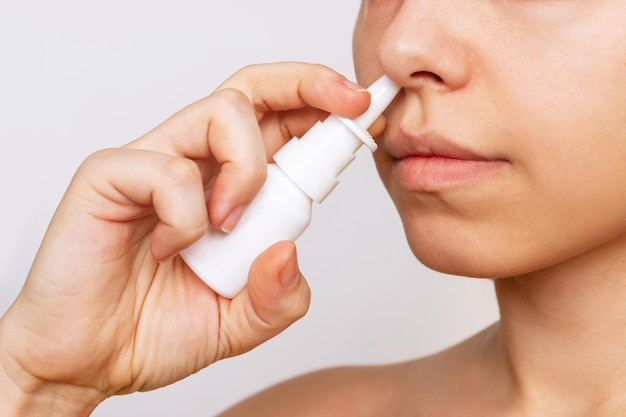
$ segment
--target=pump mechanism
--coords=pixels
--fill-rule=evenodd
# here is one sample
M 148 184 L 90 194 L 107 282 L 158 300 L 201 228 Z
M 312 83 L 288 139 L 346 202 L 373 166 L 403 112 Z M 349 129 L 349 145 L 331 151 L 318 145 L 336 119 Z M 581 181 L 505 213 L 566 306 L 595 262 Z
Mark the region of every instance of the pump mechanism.
M 294 137 L 274 155 L 274 161 L 302 190 L 314 200 L 320 204 L 340 181 L 336 177 L 354 160 L 356 151 L 364 144 L 373 152 L 377 149 L 377 145 L 367 130 L 380 115 L 398 93 L 400 87 L 387 77 L 383 75 L 368 88 L 371 95 L 371 101 L 368 110 L 360 116 L 354 119 L 348 119 L 331 114 L 325 121 L 317 123 L 299 139 Z

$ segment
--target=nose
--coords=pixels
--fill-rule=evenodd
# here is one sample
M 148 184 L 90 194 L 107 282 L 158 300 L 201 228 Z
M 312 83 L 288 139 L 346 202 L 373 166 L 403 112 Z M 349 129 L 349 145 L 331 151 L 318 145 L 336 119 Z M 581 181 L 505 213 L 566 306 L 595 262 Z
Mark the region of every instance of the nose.
M 462 2 L 455 2 L 420 0 L 405 0 L 381 36 L 377 50 L 377 58 L 384 72 L 398 83 L 409 89 L 419 89 L 432 88 L 441 91 L 453 91 L 461 88 L 470 80 L 472 72 L 471 50 L 462 29 L 464 25 L 460 21 L 460 13 L 455 13 L 455 6 Z

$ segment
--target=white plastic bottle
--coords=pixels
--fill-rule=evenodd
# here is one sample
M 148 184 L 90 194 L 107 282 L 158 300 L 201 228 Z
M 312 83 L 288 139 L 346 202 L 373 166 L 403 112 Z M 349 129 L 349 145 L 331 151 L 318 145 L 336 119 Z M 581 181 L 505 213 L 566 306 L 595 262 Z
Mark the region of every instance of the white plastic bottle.
M 321 203 L 339 182 L 337 176 L 353 161 L 355 152 L 365 143 L 373 152 L 377 147 L 367 130 L 398 93 L 399 87 L 384 75 L 370 86 L 371 104 L 367 111 L 356 119 L 346 119 L 332 114 L 323 122 L 318 122 L 300 139 L 294 137 L 274 155 L 274 164 L 269 164 L 267 180 L 257 195 L 247 207 L 233 231 L 227 234 L 210 227 L 202 238 L 180 254 L 190 268 L 217 293 L 226 298 L 233 298 L 247 283 L 249 269 L 256 256 L 276 242 L 284 240 L 294 240 L 300 236 L 311 222 L 312 200 Z

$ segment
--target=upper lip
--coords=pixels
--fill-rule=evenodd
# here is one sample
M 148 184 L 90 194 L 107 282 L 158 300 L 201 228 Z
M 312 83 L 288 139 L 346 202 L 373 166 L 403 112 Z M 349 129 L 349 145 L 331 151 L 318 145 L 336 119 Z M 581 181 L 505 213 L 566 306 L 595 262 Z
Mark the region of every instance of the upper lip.
M 475 160 L 486 161 L 495 159 L 481 154 L 473 150 L 438 133 L 432 131 L 422 132 L 416 134 L 408 133 L 399 128 L 390 127 L 385 136 L 384 147 L 391 156 L 397 159 L 401 159 L 413 156 L 432 157 L 436 157 L 465 160 Z

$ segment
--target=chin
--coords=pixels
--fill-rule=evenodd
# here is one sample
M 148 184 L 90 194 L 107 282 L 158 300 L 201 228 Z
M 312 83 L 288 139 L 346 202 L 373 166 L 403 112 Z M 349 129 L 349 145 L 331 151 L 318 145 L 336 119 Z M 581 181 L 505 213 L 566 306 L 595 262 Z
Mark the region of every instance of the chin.
M 501 276 L 501 271 L 497 271 L 490 265 L 485 265 L 483 260 L 471 259 L 453 252 L 444 250 L 437 250 L 433 248 L 429 248 L 425 251 L 416 245 L 410 245 L 412 251 L 418 261 L 428 268 L 444 274 L 474 278 L 496 278 Z
M 408 244 L 416 259 L 430 269 L 446 274 L 474 278 L 500 279 L 523 275 L 538 269 L 550 266 L 551 262 L 547 259 L 539 260 L 520 248 L 516 248 L 488 237 L 467 239 L 459 233 L 449 236 L 432 231 L 428 233 L 423 231 L 409 230 L 405 230 Z

